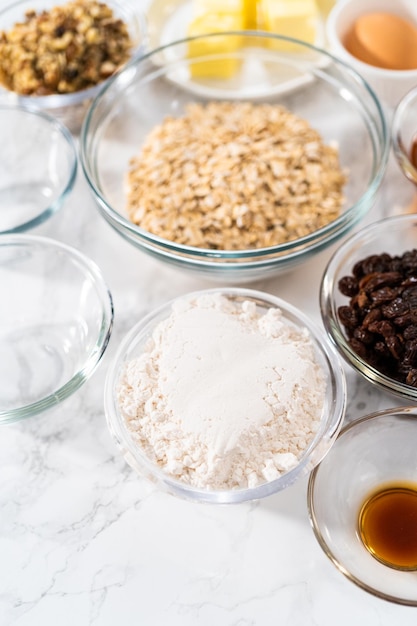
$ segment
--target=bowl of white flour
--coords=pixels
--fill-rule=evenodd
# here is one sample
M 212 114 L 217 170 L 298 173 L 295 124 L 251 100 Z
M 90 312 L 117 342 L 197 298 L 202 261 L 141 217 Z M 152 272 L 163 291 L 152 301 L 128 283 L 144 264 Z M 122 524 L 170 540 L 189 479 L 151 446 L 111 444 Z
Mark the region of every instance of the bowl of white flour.
M 280 298 L 254 290 L 237 288 L 218 288 L 191 293 L 167 303 L 138 322 L 124 338 L 108 371 L 105 388 L 105 408 L 109 429 L 129 464 L 140 474 L 149 478 L 171 493 L 201 502 L 234 503 L 265 497 L 289 486 L 316 466 L 331 447 L 340 429 L 345 412 L 346 396 L 344 372 L 338 357 L 322 332 L 302 313 Z

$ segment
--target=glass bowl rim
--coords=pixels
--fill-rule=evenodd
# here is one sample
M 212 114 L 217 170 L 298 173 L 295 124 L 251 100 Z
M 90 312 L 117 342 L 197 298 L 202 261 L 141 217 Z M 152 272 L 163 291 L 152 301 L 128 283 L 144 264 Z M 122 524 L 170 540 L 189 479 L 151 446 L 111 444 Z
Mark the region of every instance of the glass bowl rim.
M 0 236 L 11 234 L 24 232 L 41 224 L 45 221 L 60 209 L 64 200 L 68 197 L 74 186 L 77 177 L 78 165 L 78 155 L 76 145 L 73 136 L 65 125 L 53 116 L 39 109 L 35 106 L 28 104 L 13 104 L 5 102 L 0 102 L 0 116 L 2 112 L 15 112 L 41 119 L 49 126 L 51 130 L 58 132 L 63 139 L 68 149 L 68 156 L 70 163 L 67 179 L 60 192 L 53 202 L 48 204 L 42 212 L 20 224 L 0 231 Z M 33 150 L 38 151 L 39 146 L 36 144 Z
M 130 63 L 110 78 L 106 84 L 94 99 L 83 121 L 80 136 L 80 160 L 87 182 L 105 217 L 117 231 L 130 233 L 126 237 L 134 236 L 140 240 L 141 244 L 153 250 L 163 248 L 177 258 L 176 253 L 194 255 L 206 266 L 211 258 L 224 260 L 225 266 L 230 267 L 228 261 L 236 259 L 248 259 L 248 263 L 259 257 L 290 252 L 281 258 L 287 259 L 310 250 L 332 241 L 344 231 L 346 227 L 356 222 L 362 214 L 363 208 L 375 194 L 383 178 L 389 157 L 390 147 L 390 139 L 386 117 L 380 101 L 366 80 L 352 67 L 326 50 L 294 38 L 262 31 L 247 30 L 233 30 L 220 33 L 212 33 L 179 39 L 150 50 Z M 380 131 L 376 130 L 377 141 L 372 134 L 373 154 L 373 164 L 371 182 L 360 198 L 345 210 L 333 221 L 317 230 L 295 240 L 264 248 L 236 250 L 213 250 L 176 243 L 153 234 L 139 227 L 124 217 L 108 203 L 94 180 L 94 167 L 88 147 L 88 136 L 93 115 L 106 93 L 119 82 L 125 87 L 133 82 L 127 72 L 133 72 L 137 67 L 165 51 L 195 40 L 228 36 L 243 36 L 247 38 L 280 40 L 296 44 L 301 48 L 319 54 L 341 68 L 368 93 L 377 111 Z M 175 63 L 188 62 L 183 57 Z M 379 160 L 375 151 L 380 150 Z
M 99 294 L 102 305 L 102 324 L 93 349 L 84 363 L 66 382 L 53 392 L 43 398 L 29 404 L 9 409 L 0 410 L 0 425 L 9 423 L 34 416 L 59 404 L 82 386 L 93 373 L 104 355 L 112 332 L 114 317 L 113 299 L 98 265 L 91 259 L 75 248 L 67 244 L 49 237 L 27 234 L 7 234 L 0 236 L 0 247 L 15 245 L 23 245 L 42 249 L 43 251 L 51 249 L 63 253 L 68 259 L 76 260 L 78 269 L 82 270 L 82 276 L 88 276 Z
M 144 467 L 147 477 L 151 475 L 157 482 L 170 492 L 196 502 L 217 503 L 238 503 L 266 497 L 279 491 L 284 478 L 288 486 L 292 485 L 297 479 L 310 471 L 311 455 L 318 451 L 325 435 L 330 438 L 325 450 L 320 450 L 320 458 L 323 458 L 331 446 L 341 428 L 345 413 L 347 396 L 345 374 L 339 358 L 331 343 L 327 341 L 324 333 L 321 328 L 300 310 L 288 302 L 271 294 L 253 289 L 226 286 L 199 290 L 186 293 L 165 302 L 149 312 L 137 321 L 120 341 L 118 348 L 108 368 L 104 388 L 104 406 L 107 425 L 112 436 L 129 465 L 140 475 L 144 475 Z M 147 332 L 152 331 L 162 318 L 162 314 L 169 315 L 172 306 L 175 302 L 208 294 L 230 295 L 232 297 L 251 298 L 265 306 L 280 308 L 287 320 L 296 325 L 306 328 L 315 348 L 326 363 L 326 373 L 334 407 L 332 416 L 322 416 L 319 430 L 302 454 L 296 466 L 276 479 L 250 488 L 219 490 L 212 490 L 194 487 L 172 477 L 154 464 L 133 441 L 116 405 L 114 392 L 123 364 L 127 362 L 126 356 L 132 346 Z M 142 469 L 140 473 L 137 468 L 139 464 Z M 325 422 L 326 429 L 322 430 Z
M 417 85 L 410 89 L 402 98 L 394 110 L 392 119 L 391 130 L 391 135 L 393 150 L 395 156 L 400 166 L 402 171 L 409 180 L 415 184 L 417 181 L 417 168 L 412 162 L 404 146 L 403 139 L 403 135 L 401 129 L 402 120 L 406 110 L 410 104 L 412 102 L 417 100 Z
M 336 288 L 335 279 L 335 271 L 340 260 L 352 250 L 357 249 L 355 245 L 372 233 L 382 229 L 389 231 L 390 224 L 403 222 L 405 223 L 414 222 L 417 228 L 417 214 L 406 214 L 386 217 L 369 224 L 349 236 L 334 252 L 330 258 L 323 272 L 319 289 L 319 298 L 322 321 L 328 336 L 336 347 L 338 352 L 351 367 L 369 382 L 376 385 L 385 391 L 406 400 L 412 400 L 417 401 L 417 388 L 400 382 L 388 377 L 362 359 L 349 345 L 341 327 L 334 305 L 333 293 Z M 363 258 L 369 256 L 364 249 Z
M 317 476 L 320 470 L 321 462 L 314 467 L 309 476 L 307 488 L 307 505 L 310 524 L 317 541 L 325 555 L 342 574 L 349 580 L 362 589 L 381 599 L 398 604 L 409 606 L 417 606 L 417 600 L 409 600 L 392 595 L 384 593 L 362 581 L 355 575 L 351 573 L 335 555 L 322 534 L 315 510 L 314 497 Z M 372 412 L 372 413 L 353 420 L 344 426 L 340 431 L 336 439 L 335 444 L 356 427 L 361 426 L 366 423 L 374 422 L 385 417 L 408 419 L 409 421 L 416 420 L 417 416 L 417 406 L 410 406 L 405 405 Z

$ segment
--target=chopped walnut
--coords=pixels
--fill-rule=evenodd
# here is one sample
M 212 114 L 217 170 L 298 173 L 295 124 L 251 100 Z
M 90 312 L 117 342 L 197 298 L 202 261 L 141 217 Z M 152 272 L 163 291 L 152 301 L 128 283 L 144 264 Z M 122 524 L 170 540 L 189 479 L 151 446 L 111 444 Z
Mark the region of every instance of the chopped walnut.
M 273 246 L 302 237 L 324 226 L 338 217 L 344 202 L 343 189 L 347 179 L 340 166 L 337 147 L 324 144 L 319 134 L 307 122 L 281 106 L 266 104 L 256 105 L 248 103 L 212 102 L 205 106 L 196 103 L 188 106 L 184 117 L 168 117 L 147 136 L 139 156 L 132 159 L 127 177 L 128 213 L 131 220 L 149 232 L 177 243 L 209 249 L 235 250 Z
M 0 83 L 10 90 L 22 95 L 46 95 L 76 92 L 96 85 L 114 73 L 130 56 L 132 45 L 126 24 L 120 19 L 115 17 L 111 8 L 105 4 L 94 0 L 74 0 L 65 4 L 37 13 L 33 10 L 26 11 L 24 20 L 15 24 L 10 31 L 0 31 Z

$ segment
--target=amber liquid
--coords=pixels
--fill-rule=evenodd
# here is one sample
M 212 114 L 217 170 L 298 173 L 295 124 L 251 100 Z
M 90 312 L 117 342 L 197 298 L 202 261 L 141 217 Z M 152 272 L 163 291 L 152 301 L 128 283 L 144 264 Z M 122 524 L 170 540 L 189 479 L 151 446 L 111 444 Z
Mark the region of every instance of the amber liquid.
M 410 160 L 414 167 L 417 169 L 417 136 L 414 136 L 412 140 L 410 151 Z
M 381 489 L 369 497 L 362 506 L 359 517 L 359 529 L 361 538 L 365 546 L 374 557 L 386 565 L 400 570 L 417 570 L 417 485 L 392 485 Z

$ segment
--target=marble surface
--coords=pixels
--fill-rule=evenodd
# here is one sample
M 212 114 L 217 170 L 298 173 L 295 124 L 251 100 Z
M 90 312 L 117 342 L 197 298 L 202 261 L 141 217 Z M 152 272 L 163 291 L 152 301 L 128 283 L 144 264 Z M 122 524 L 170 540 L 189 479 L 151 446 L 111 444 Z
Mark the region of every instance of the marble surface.
M 121 339 L 140 316 L 173 297 L 211 284 L 160 264 L 121 239 L 100 217 L 80 168 L 75 189 L 62 210 L 32 233 L 56 238 L 77 248 L 99 263 L 114 298 L 115 322 L 111 341 L 100 367 L 83 388 L 57 408 L 35 418 L 0 428 L 0 626 L 138 626 L 324 626 L 362 624 L 369 626 L 416 625 L 417 609 L 384 602 L 353 585 L 333 566 L 317 544 L 308 519 L 306 500 L 307 479 L 263 501 L 231 506 L 196 505 L 162 493 L 127 467 L 107 429 L 103 407 L 103 387 L 107 369 Z M 310 264 L 281 277 L 249 285 L 278 295 L 307 312 L 319 323 L 318 284 L 332 248 L 318 255 Z M 405 210 L 414 193 L 392 157 L 375 205 L 364 223 Z M 397 399 L 384 394 L 347 369 L 348 399 L 346 422 L 373 411 L 402 404 Z

